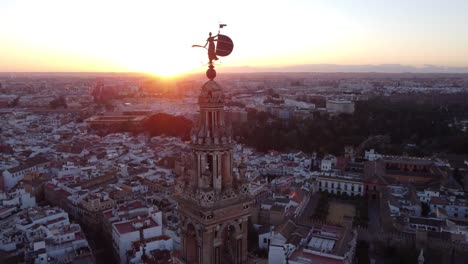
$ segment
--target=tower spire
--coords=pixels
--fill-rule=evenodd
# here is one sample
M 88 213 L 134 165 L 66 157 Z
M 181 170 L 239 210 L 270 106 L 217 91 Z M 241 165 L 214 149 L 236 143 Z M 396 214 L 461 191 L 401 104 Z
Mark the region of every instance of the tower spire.
M 206 74 L 209 79 L 202 87 L 198 99 L 199 110 L 200 115 L 191 133 L 191 172 L 188 177 L 182 177 L 178 179 L 176 199 L 179 203 L 179 213 L 181 217 L 180 233 L 182 240 L 182 260 L 186 263 L 207 263 L 211 264 L 226 263 L 247 263 L 247 224 L 253 202 L 250 198 L 248 184 L 244 181 L 236 181 L 233 171 L 233 160 L 234 144 L 231 125 L 227 121 L 224 109 L 225 99 L 222 87 L 213 79 L 217 76 L 209 53 L 210 63 Z M 220 34 L 218 34 L 218 44 L 216 49 L 220 48 Z

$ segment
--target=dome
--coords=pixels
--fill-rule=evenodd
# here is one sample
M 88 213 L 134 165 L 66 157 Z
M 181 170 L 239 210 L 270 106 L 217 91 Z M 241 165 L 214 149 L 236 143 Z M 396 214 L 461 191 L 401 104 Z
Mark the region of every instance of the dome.
M 209 80 L 202 86 L 201 91 L 199 98 L 199 104 L 223 104 L 224 102 L 224 95 L 222 87 L 215 81 L 211 80 Z
M 209 80 L 204 84 L 203 85 L 201 89 L 202 89 L 202 93 L 204 91 L 209 91 L 222 90 L 222 88 L 217 82 L 213 80 Z

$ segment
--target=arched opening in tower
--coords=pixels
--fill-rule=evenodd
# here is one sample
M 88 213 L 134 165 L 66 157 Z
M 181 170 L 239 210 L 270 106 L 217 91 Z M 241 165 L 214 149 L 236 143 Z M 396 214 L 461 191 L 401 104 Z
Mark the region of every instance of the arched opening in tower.
M 229 166 L 230 164 L 230 156 L 229 152 L 224 152 L 221 156 L 221 165 L 222 181 L 223 187 L 229 187 L 232 182 L 230 175 L 230 172 L 231 166 Z
M 195 228 L 192 224 L 188 224 L 187 229 L 187 231 L 185 241 L 186 256 L 186 260 L 188 264 L 194 264 L 198 263 L 197 250 L 196 232 Z
M 221 250 L 220 262 L 216 262 L 218 263 L 222 263 L 233 264 L 240 263 L 240 261 L 239 242 L 236 237 L 236 230 L 234 226 L 233 225 L 229 225 L 224 228 L 224 229 L 222 233 L 222 240 L 223 242 L 221 246 Z
M 213 129 L 213 122 L 214 124 L 213 119 L 213 112 L 209 111 L 211 112 L 208 112 L 208 124 L 209 136 L 212 137 L 213 137 L 214 130 Z
M 207 159 L 207 169 L 211 172 L 209 173 L 213 173 L 213 166 L 214 160 L 213 162 L 214 156 L 210 154 L 209 154 L 206 155 Z

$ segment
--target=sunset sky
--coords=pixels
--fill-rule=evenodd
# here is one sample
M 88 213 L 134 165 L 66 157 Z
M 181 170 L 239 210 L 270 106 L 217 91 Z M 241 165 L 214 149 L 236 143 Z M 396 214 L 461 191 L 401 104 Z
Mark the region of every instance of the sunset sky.
M 201 70 L 207 62 L 206 50 L 190 48 L 192 44 L 204 44 L 209 31 L 217 32 L 219 22 L 229 24 L 221 31 L 233 39 L 235 45 L 233 53 L 228 57 L 222 58 L 218 67 L 255 66 L 283 66 L 299 64 L 394 64 L 417 65 L 429 64 L 445 66 L 468 66 L 468 0 L 324 0 L 320 1 L 310 0 L 234 0 L 228 1 L 134 0 L 130 1 L 108 0 L 0 0 L 0 71 L 141 71 L 165 75 Z

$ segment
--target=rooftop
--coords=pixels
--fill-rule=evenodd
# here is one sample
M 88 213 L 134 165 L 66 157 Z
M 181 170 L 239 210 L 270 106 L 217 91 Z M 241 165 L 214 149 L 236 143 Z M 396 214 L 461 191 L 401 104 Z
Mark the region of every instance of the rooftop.
M 409 223 L 411 224 L 415 224 L 431 226 L 442 227 L 446 225 L 446 220 L 444 219 L 431 218 L 415 217 L 410 217 L 409 219 Z
M 20 172 L 21 171 L 38 165 L 41 164 L 48 162 L 48 160 L 43 157 L 39 156 L 35 156 L 35 157 L 27 159 L 26 161 L 18 166 L 8 169 L 9 172 L 12 173 Z
M 126 222 L 112 224 L 115 228 L 120 234 L 124 234 L 137 231 L 140 229 L 136 228 L 140 223 L 145 229 L 158 226 L 158 222 L 157 224 L 151 217 L 141 217 L 143 218 L 138 218 L 134 220 Z

